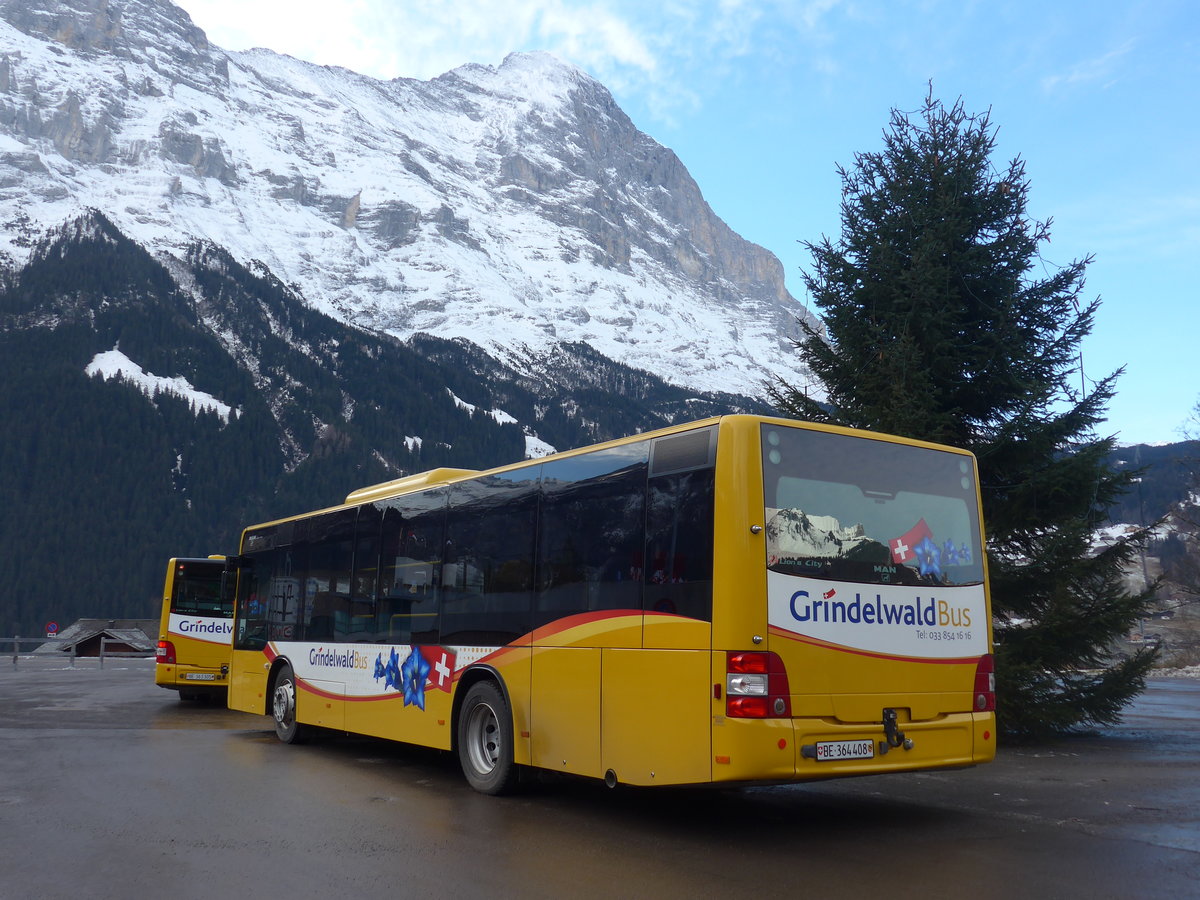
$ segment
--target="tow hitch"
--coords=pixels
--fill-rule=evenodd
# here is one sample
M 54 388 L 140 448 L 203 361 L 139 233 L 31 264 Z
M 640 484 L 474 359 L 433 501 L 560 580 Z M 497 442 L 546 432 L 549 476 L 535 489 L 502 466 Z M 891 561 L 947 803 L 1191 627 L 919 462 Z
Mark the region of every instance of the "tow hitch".
M 879 752 L 881 756 L 887 754 L 890 749 L 902 747 L 907 751 L 913 749 L 913 741 L 905 737 L 904 733 L 898 728 L 896 710 L 892 708 L 885 708 L 882 713 L 882 721 L 886 739 L 879 741 Z

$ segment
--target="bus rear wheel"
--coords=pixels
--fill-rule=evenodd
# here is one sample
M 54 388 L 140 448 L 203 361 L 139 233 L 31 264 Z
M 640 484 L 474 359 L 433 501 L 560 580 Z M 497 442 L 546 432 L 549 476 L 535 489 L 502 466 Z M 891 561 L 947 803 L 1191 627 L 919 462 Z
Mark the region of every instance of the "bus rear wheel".
M 460 712 L 457 743 L 460 762 L 464 774 L 471 787 L 480 792 L 492 795 L 503 794 L 513 789 L 517 782 L 517 768 L 514 762 L 512 717 L 505 699 L 498 686 L 490 681 L 482 681 L 469 688 Z
M 280 741 L 290 744 L 303 743 L 307 738 L 309 729 L 296 721 L 296 680 L 290 665 L 284 664 L 279 671 L 275 680 L 272 695 L 272 713 L 276 734 Z

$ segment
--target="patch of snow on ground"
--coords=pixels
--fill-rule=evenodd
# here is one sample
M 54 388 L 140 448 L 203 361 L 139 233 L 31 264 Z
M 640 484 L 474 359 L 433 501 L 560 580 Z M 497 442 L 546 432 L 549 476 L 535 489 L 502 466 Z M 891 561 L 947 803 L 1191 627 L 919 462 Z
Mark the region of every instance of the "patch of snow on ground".
M 1170 677 L 1200 679 L 1200 665 L 1177 668 L 1159 668 L 1152 670 L 1152 676 L 1157 677 Z

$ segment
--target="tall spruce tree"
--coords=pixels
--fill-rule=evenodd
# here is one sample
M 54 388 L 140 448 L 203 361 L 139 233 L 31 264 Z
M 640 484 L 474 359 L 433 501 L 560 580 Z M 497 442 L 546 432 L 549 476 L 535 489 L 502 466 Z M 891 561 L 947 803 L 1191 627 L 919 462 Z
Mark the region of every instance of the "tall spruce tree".
M 1094 553 L 1091 536 L 1133 476 L 1113 470 L 1104 460 L 1114 441 L 1096 436 L 1121 371 L 1091 382 L 1083 374 L 1079 343 L 1090 331 L 1099 301 L 1080 301 L 1088 258 L 1055 268 L 1040 257 L 1039 246 L 1049 240 L 1049 223 L 1027 217 L 1028 180 L 1019 157 L 1000 170 L 992 164 L 996 133 L 987 115 L 967 115 L 960 101 L 947 109 L 930 91 L 918 113 L 892 112 L 882 151 L 856 154 L 853 169 L 838 168 L 842 183 L 841 237 L 805 243 L 815 263 L 803 276 L 828 332 L 806 325 L 798 346 L 816 378 L 807 386 L 776 385 L 770 398 L 781 410 L 801 418 L 882 431 L 964 447 L 977 454 L 981 476 L 995 620 L 998 715 L 1005 732 L 1029 734 L 1050 733 L 1085 724 L 1113 723 L 1126 703 L 1141 690 L 1155 654 L 1143 650 L 1124 658 L 1112 649 L 1144 612 L 1150 593 L 1128 591 L 1122 574 L 1137 545 L 1128 539 Z

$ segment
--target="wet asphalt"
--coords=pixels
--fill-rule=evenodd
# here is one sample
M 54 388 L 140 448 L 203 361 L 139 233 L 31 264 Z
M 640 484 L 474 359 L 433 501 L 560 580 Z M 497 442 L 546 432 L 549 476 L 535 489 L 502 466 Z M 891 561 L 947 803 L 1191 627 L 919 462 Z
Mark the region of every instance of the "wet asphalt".
M 80 660 L 73 669 L 57 660 L 0 661 L 0 898 L 124 898 L 149 892 L 179 900 L 188 898 L 619 897 L 1170 897 L 1200 897 L 1200 680 L 1156 679 L 1116 727 L 1036 745 L 1002 745 L 997 763 L 969 770 L 742 789 L 607 789 L 598 783 L 564 778 L 537 778 L 517 797 L 490 798 L 471 792 L 448 754 L 334 734 L 300 747 L 279 744 L 267 718 L 185 703 L 154 685 L 152 660 Z

